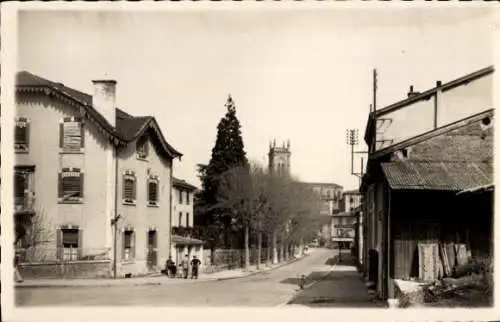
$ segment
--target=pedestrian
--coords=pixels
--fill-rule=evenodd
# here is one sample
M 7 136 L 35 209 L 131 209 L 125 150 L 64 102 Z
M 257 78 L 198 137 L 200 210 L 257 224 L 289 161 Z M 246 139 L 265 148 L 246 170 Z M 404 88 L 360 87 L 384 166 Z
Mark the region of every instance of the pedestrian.
M 188 278 L 189 262 L 189 258 L 187 254 L 186 254 L 184 259 L 182 260 L 181 264 L 183 271 L 183 275 L 184 279 L 186 279 Z
M 14 274 L 15 282 L 22 283 L 23 281 L 23 279 L 20 273 L 19 268 L 20 258 L 20 254 L 17 252 L 15 252 L 14 263 L 14 270 L 15 268 Z
M 192 274 L 191 278 L 194 279 L 192 278 L 198 279 L 198 272 L 199 266 L 201 263 L 201 261 L 195 256 L 193 256 L 193 258 L 191 262 L 192 270 Z
M 166 266 L 167 276 L 168 276 L 172 278 L 175 276 L 174 270 L 175 266 L 175 263 L 173 261 L 171 256 L 169 256 L 168 260 L 166 262 Z

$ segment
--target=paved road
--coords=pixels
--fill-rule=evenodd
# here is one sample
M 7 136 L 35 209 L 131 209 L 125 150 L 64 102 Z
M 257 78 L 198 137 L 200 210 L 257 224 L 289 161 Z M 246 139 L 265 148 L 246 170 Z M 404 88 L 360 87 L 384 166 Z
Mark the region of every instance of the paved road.
M 195 283 L 160 285 L 135 286 L 93 287 L 58 288 L 16 288 L 16 302 L 18 306 L 120 306 L 125 305 L 152 306 L 276 306 L 285 304 L 293 297 L 297 287 L 297 277 L 298 273 L 307 275 L 310 282 L 323 276 L 330 270 L 335 251 L 326 249 L 315 249 L 308 257 L 280 268 L 244 278 L 220 281 L 206 281 Z

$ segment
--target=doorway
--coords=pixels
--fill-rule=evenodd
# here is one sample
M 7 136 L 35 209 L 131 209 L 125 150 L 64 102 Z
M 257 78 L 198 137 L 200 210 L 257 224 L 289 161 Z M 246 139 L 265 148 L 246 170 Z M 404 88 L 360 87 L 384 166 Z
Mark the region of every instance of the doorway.
M 157 234 L 156 230 L 149 230 L 148 233 L 148 243 L 147 241 L 148 258 L 147 257 L 148 268 L 151 270 L 155 268 L 158 265 L 157 260 Z

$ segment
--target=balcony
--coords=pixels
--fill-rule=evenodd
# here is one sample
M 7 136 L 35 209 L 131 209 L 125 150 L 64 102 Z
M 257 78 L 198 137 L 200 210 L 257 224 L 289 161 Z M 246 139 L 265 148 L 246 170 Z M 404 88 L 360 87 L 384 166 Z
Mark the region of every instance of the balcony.
M 14 213 L 17 214 L 34 214 L 35 212 L 34 203 L 35 205 L 35 200 L 34 193 L 32 192 L 27 192 L 22 195 L 14 196 Z

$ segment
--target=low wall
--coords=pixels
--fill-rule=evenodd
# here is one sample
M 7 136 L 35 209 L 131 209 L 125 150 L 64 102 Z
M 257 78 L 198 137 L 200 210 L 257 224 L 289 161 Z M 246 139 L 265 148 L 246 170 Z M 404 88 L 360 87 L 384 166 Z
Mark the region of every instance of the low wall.
M 19 264 L 19 269 L 22 277 L 27 279 L 34 278 L 107 278 L 111 277 L 111 260 L 89 260 L 87 261 L 55 262 L 27 263 L 23 263 Z
M 215 249 L 213 254 L 210 249 L 203 249 L 203 261 L 206 271 L 212 271 L 220 269 L 224 269 L 241 268 L 243 265 L 245 257 L 245 249 Z M 250 248 L 250 264 L 255 265 L 257 261 L 257 248 Z M 267 248 L 262 248 L 261 255 L 261 263 L 265 263 L 267 260 Z

